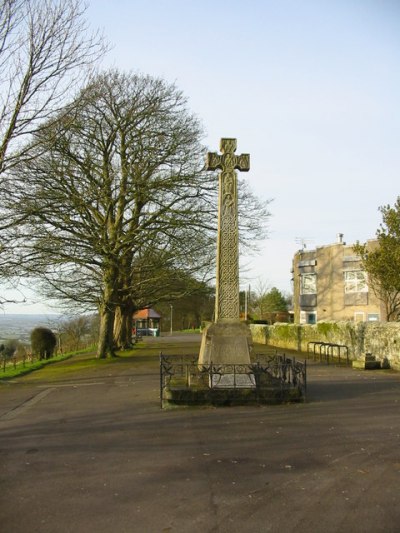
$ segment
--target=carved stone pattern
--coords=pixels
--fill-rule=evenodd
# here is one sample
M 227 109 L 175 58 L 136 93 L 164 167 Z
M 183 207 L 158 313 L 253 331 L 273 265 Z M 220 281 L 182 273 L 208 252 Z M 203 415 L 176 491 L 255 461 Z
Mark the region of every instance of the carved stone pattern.
M 235 209 L 236 203 L 236 176 L 233 170 L 230 172 L 222 172 L 221 175 L 222 201 L 222 207 L 224 215 L 229 210 L 231 211 Z
M 232 153 L 232 154 L 236 151 L 237 145 L 237 140 L 234 138 L 222 138 L 220 144 L 220 148 L 221 152 L 225 154 L 228 153 Z
M 206 166 L 206 170 L 215 170 L 219 168 L 222 168 L 222 157 L 215 152 L 209 152 L 207 155 Z
M 237 162 L 237 159 L 235 155 L 230 153 L 227 153 L 222 156 L 223 162 L 223 168 L 226 172 L 230 172 L 234 170 L 235 167 Z
M 250 158 L 249 154 L 234 155 L 238 142 L 233 138 L 222 138 L 220 145 L 221 156 L 215 152 L 207 153 L 206 170 L 222 170 L 220 177 L 220 186 L 218 222 L 217 280 L 216 285 L 216 322 L 220 319 L 228 319 L 239 320 L 239 264 L 237 196 L 237 179 L 235 170 L 248 171 L 250 167 Z
M 222 172 L 221 177 L 221 186 L 222 190 L 221 201 L 220 232 L 219 267 L 218 277 L 219 281 L 218 310 L 218 318 L 223 319 L 227 318 L 234 319 L 238 319 L 239 315 L 239 283 L 238 260 L 238 226 L 237 211 L 236 188 L 236 174 L 233 170 L 230 172 Z
M 250 155 L 248 154 L 244 154 L 237 156 L 237 168 L 244 171 L 248 171 L 250 167 Z

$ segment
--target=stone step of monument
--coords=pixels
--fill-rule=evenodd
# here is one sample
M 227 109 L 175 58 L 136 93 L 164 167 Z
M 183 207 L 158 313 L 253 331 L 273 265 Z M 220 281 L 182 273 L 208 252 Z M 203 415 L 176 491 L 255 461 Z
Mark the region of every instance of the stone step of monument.
M 215 374 L 210 377 L 210 388 L 225 388 L 229 389 L 236 388 L 255 388 L 256 386 L 255 376 L 251 374 Z

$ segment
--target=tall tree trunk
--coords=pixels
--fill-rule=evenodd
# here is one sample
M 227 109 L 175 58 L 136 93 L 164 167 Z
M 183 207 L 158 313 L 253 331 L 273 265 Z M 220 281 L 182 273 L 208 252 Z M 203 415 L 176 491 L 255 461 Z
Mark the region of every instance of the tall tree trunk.
M 121 349 L 129 349 L 132 345 L 132 340 L 133 314 L 135 307 L 131 299 L 132 298 L 126 298 L 124 302 L 117 306 L 115 317 L 114 326 L 114 341 L 117 346 Z
M 132 258 L 132 254 L 124 254 L 119 263 L 118 268 L 119 285 L 118 292 L 118 304 L 116 308 L 116 311 L 114 327 L 114 343 L 121 349 L 128 349 L 132 347 L 132 315 L 134 310 L 134 306 L 131 295 L 132 287 L 131 270 Z
M 123 327 L 122 314 L 122 309 L 121 305 L 117 305 L 115 313 L 113 331 L 114 344 L 120 349 L 122 348 L 121 342 L 122 340 L 122 331 Z
M 99 310 L 100 320 L 100 326 L 98 346 L 97 353 L 97 358 L 102 359 L 115 356 L 114 343 L 113 333 L 114 319 L 115 313 L 110 307 L 105 304 L 101 306 Z
M 132 301 L 131 303 L 132 304 L 128 306 L 127 312 L 125 317 L 126 329 L 126 330 L 130 343 L 132 343 L 133 322 L 133 314 L 136 309 Z
M 97 357 L 101 359 L 115 356 L 115 348 L 113 332 L 116 306 L 116 299 L 115 294 L 116 290 L 117 270 L 112 264 L 104 273 L 104 284 L 103 299 L 99 307 L 100 326 Z

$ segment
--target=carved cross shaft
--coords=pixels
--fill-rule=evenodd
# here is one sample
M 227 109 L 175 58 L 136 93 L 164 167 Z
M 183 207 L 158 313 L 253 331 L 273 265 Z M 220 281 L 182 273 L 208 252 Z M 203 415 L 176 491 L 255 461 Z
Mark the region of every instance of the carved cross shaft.
M 221 155 L 211 151 L 207 155 L 206 170 L 221 170 L 219 178 L 218 232 L 217 247 L 216 299 L 215 310 L 215 321 L 222 320 L 239 320 L 239 248 L 237 194 L 237 178 L 235 170 L 246 171 L 250 170 L 250 154 L 234 155 L 238 144 L 235 138 L 222 138 L 220 144 Z

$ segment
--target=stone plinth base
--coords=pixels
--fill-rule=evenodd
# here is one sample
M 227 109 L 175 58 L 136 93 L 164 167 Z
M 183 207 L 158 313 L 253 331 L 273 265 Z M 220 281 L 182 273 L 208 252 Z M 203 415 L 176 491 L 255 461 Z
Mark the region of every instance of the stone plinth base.
M 198 363 L 199 365 L 220 364 L 250 364 L 250 356 L 252 348 L 252 341 L 250 328 L 247 324 L 238 320 L 236 321 L 222 320 L 216 323 L 209 324 L 203 332 Z
M 304 396 L 299 389 L 293 389 L 277 387 L 271 387 L 260 389 L 252 388 L 248 387 L 244 388 L 215 388 L 211 389 L 207 388 L 199 389 L 183 388 L 172 388 L 165 389 L 162 401 L 162 408 L 181 406 L 195 406 L 212 405 L 216 406 L 251 405 L 274 405 L 278 404 L 304 401 Z
M 214 374 L 211 381 L 210 386 L 212 388 L 229 388 L 227 389 L 236 388 L 255 388 L 256 386 L 255 376 L 252 374 L 226 374 L 218 375 Z

